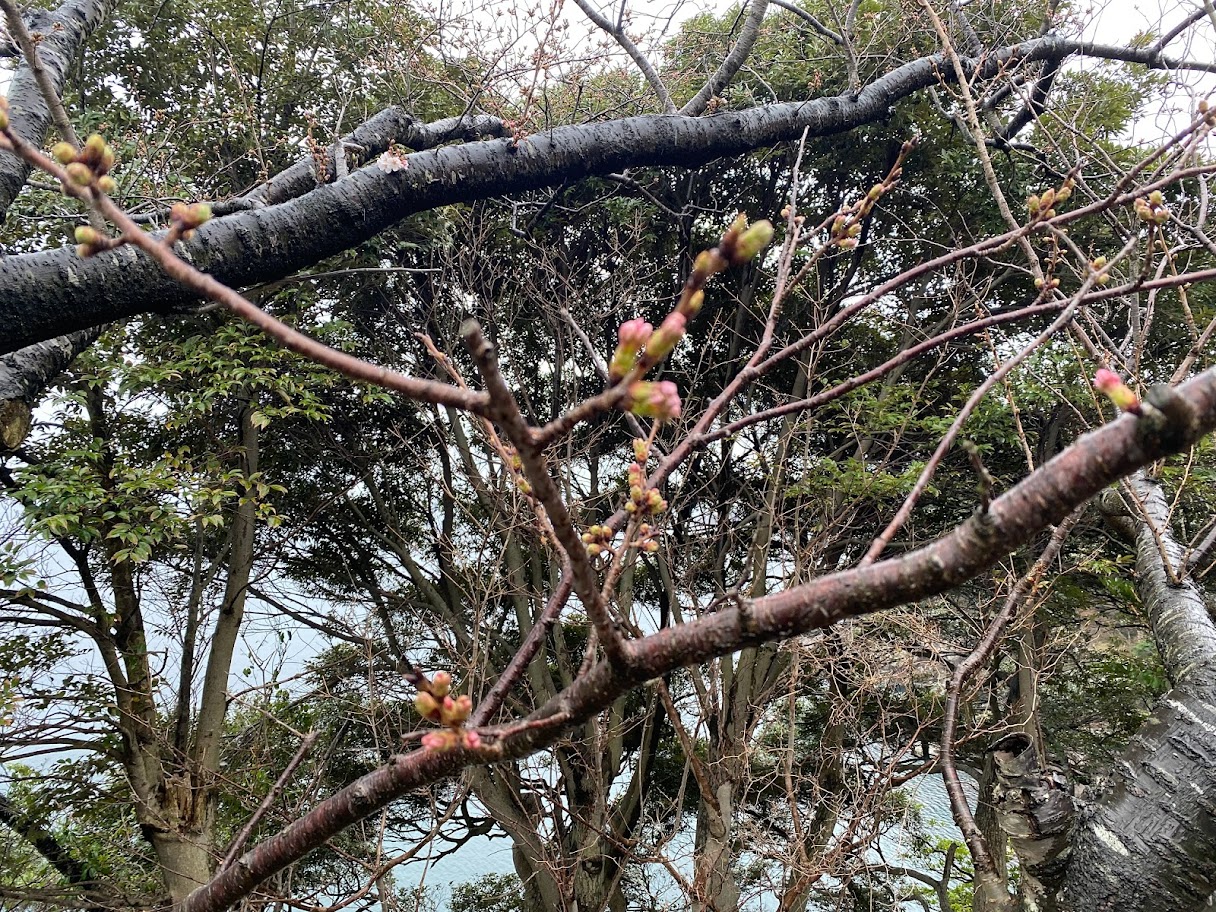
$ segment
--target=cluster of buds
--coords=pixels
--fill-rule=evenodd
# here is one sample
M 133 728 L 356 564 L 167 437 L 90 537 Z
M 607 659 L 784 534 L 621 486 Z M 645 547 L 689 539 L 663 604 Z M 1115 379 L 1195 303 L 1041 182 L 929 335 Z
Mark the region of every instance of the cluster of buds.
M 82 258 L 90 257 L 102 251 L 119 246 L 123 243 L 122 239 L 108 237 L 90 226 L 77 226 L 73 234 L 77 245 L 76 252 Z
M 1060 285 L 1060 279 L 1056 277 L 1049 277 L 1037 277 L 1034 281 L 1034 287 L 1039 290 L 1048 289 L 1057 289 Z
M 188 204 L 179 202 L 172 205 L 170 212 L 170 229 L 165 238 L 166 242 L 172 244 L 179 239 L 188 240 L 193 236 L 195 230 L 212 218 L 212 208 L 206 203 L 200 203 Z
M 722 235 L 717 246 L 699 254 L 686 281 L 675 309 L 668 314 L 657 329 L 640 317 L 623 323 L 618 332 L 618 345 L 610 361 L 609 374 L 611 383 L 618 383 L 630 376 L 640 377 L 670 354 L 685 334 L 689 323 L 698 313 L 704 303 L 704 287 L 710 278 L 732 266 L 742 265 L 753 259 L 772 239 L 774 231 L 770 221 L 761 221 L 749 226 L 745 214 L 739 213 L 731 225 Z
M 1094 387 L 1100 392 L 1107 396 L 1110 400 L 1119 410 L 1139 415 L 1141 411 L 1141 403 L 1139 397 L 1123 382 L 1119 376 L 1109 369 L 1103 368 L 1096 371 L 1093 381 Z
M 109 174 L 115 163 L 115 155 L 112 149 L 101 135 L 94 133 L 89 136 L 82 149 L 78 150 L 71 144 L 66 142 L 60 142 L 51 148 L 51 155 L 63 167 L 69 183 L 81 188 L 92 186 L 96 182 L 97 189 L 102 193 L 113 194 L 117 188 L 117 184 Z
M 666 511 L 668 505 L 657 489 L 648 486 L 644 466 L 639 462 L 633 462 L 628 469 L 629 491 L 629 500 L 625 506 L 626 511 L 632 514 L 640 516 L 653 516 Z
M 1026 204 L 1031 221 L 1035 222 L 1054 218 L 1057 214 L 1055 205 L 1066 201 L 1070 198 L 1075 182 L 1070 176 L 1057 188 L 1048 188 L 1040 194 L 1032 194 L 1027 200 Z
M 908 140 L 902 146 L 895 164 L 882 182 L 874 184 L 865 196 L 839 211 L 832 220 L 830 231 L 830 244 L 845 250 L 855 249 L 858 245 L 863 223 L 883 196 L 893 188 L 902 176 L 902 163 L 915 146 L 916 140 Z
M 1169 220 L 1169 211 L 1164 204 L 1164 197 L 1159 189 L 1151 192 L 1147 198 L 1140 197 L 1135 200 L 1134 206 L 1137 217 L 1141 220 L 1153 224 L 1161 224 Z
M 654 553 L 658 551 L 660 546 L 658 541 L 654 537 L 657 530 L 649 524 L 643 522 L 638 525 L 635 536 L 631 544 L 636 547 L 648 553 Z
M 1198 102 L 1197 108 L 1199 115 L 1203 116 L 1205 121 L 1209 125 L 1216 125 L 1216 109 L 1212 109 L 1208 100 L 1203 99 Z
M 1089 267 L 1095 276 L 1094 283 L 1100 286 L 1108 284 L 1111 278 L 1110 274 L 1106 270 L 1108 259 L 1104 256 L 1099 256 L 1089 261 Z
M 676 384 L 670 381 L 651 382 L 647 381 L 636 381 L 629 386 L 626 408 L 637 416 L 651 418 L 657 421 L 663 421 L 679 417 L 681 410 L 681 402 Z
M 615 532 L 607 525 L 591 525 L 581 537 L 589 556 L 594 557 L 611 549 L 611 541 Z
M 437 672 L 426 687 L 417 694 L 414 703 L 416 709 L 422 717 L 432 722 L 445 726 L 444 730 L 428 732 L 422 739 L 423 746 L 435 750 L 447 750 L 461 746 L 477 749 L 481 744 L 478 732 L 463 729 L 464 722 L 469 718 L 472 708 L 472 702 L 469 696 L 463 695 L 453 698 L 450 694 L 452 678 L 448 672 Z

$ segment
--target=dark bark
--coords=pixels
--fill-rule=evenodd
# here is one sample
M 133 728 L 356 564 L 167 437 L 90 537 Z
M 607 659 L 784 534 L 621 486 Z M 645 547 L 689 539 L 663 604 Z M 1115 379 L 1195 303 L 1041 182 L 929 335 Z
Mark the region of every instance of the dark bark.
M 38 343 L 0 357 L 0 453 L 17 448 L 24 440 L 29 430 L 31 410 L 46 388 L 76 357 L 96 340 L 104 326 L 79 331 Z
M 887 117 L 893 105 L 946 77 L 951 69 L 938 54 L 904 64 L 865 87 L 858 93 L 761 107 L 700 118 L 677 116 L 633 117 L 606 123 L 562 127 L 519 140 L 501 139 L 450 146 L 409 155 L 409 168 L 389 174 L 372 165 L 280 205 L 235 213 L 203 225 L 194 240 L 180 248 L 184 257 L 222 282 L 238 287 L 279 279 L 365 241 L 408 216 L 444 205 L 527 191 L 633 167 L 660 166 L 692 167 L 798 138 L 805 131 L 812 137 L 842 133 Z M 68 332 L 144 312 L 167 312 L 190 300 L 190 296 L 143 255 L 126 246 L 83 261 L 69 248 L 0 259 L 0 309 L 8 318 L 0 328 L 0 351 L 6 352 Z M 974 77 L 991 77 L 1020 61 L 1037 61 L 1081 54 L 1161 66 L 1177 64 L 1152 51 L 1102 46 L 1051 37 L 1037 39 L 997 51 L 968 66 Z
M 982 572 L 1116 480 L 1169 453 L 1179 451 L 1216 427 L 1216 370 L 1210 370 L 1179 387 L 1166 412 L 1177 417 L 1172 425 L 1155 410 L 1142 417 L 1127 415 L 1083 437 L 966 522 L 932 544 L 896 558 L 829 575 L 776 594 L 730 606 L 696 620 L 662 630 L 631 644 L 631 660 L 623 669 L 601 661 L 559 695 L 505 733 L 483 728 L 487 749 L 419 750 L 393 757 L 389 763 L 351 783 L 273 837 L 266 839 L 189 897 L 182 907 L 190 912 L 225 909 L 269 877 L 320 846 L 332 836 L 414 788 L 451 776 L 467 766 L 523 756 L 555 742 L 567 729 L 592 717 L 629 689 L 674 669 L 738 651 L 745 646 L 786 638 L 851 617 L 907 603 L 949 590 Z
M 27 28 L 36 36 L 41 36 L 38 42 L 38 57 L 56 90 L 61 93 L 68 72 L 86 40 L 105 19 L 115 4 L 114 0 L 69 0 L 52 13 L 33 11 L 26 19 Z M 20 136 L 37 146 L 42 145 L 51 122 L 51 113 L 27 64 L 17 69 L 8 90 L 12 128 Z M 0 150 L 0 224 L 29 176 L 30 166 L 9 151 Z M 59 333 L 48 333 L 29 341 L 41 341 Z M 86 328 L 81 325 L 70 328 L 79 329 Z M 98 320 L 92 323 L 103 323 L 108 321 Z
M 86 862 L 79 859 L 61 843 L 42 822 L 32 819 L 13 805 L 6 796 L 0 795 L 0 823 L 29 843 L 66 882 L 87 892 L 96 889 L 101 882 L 101 878 L 90 867 Z M 82 907 L 91 911 L 108 907 L 104 904 L 86 902 Z
M 104 326 L 95 326 L 30 345 L 0 357 L 0 452 L 18 447 L 28 432 L 31 410 L 48 384 L 99 336 Z M 396 142 L 411 148 L 427 149 L 456 139 L 467 140 L 504 134 L 505 128 L 498 118 L 483 116 L 454 117 L 428 124 L 420 124 L 402 108 L 394 106 L 381 111 L 344 138 L 342 142 L 357 147 L 360 162 L 370 160 Z M 230 204 L 234 209 L 279 204 L 309 192 L 317 187 L 311 158 L 304 158 L 273 177 L 246 196 Z

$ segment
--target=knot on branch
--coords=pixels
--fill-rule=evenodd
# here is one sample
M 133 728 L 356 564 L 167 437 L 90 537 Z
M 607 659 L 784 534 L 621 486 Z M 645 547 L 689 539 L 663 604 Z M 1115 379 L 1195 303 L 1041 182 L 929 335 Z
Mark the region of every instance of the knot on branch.
M 1141 445 L 1146 451 L 1156 453 L 1174 452 L 1182 448 L 1197 437 L 1197 415 L 1195 407 L 1173 388 L 1159 382 L 1151 387 L 1142 405 L 1137 428 L 1137 436 Z

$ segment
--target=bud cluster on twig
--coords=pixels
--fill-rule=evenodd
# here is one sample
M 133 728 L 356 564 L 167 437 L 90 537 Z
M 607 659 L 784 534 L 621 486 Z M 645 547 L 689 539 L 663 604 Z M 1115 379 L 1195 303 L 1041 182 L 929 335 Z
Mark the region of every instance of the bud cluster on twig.
M 1055 206 L 1068 200 L 1076 183 L 1072 177 L 1068 177 L 1058 188 L 1049 188 L 1038 194 L 1032 194 L 1026 201 L 1027 209 L 1032 223 L 1048 220 L 1055 217 L 1057 213 Z
M 472 710 L 472 701 L 468 695 L 460 695 L 454 698 L 450 694 L 452 679 L 450 673 L 441 671 L 434 674 L 428 683 L 424 678 L 414 702 L 415 708 L 423 718 L 443 726 L 443 729 L 427 732 L 422 738 L 423 747 L 442 751 L 459 747 L 476 748 L 481 746 L 480 735 L 474 730 L 468 730 L 463 727 Z
M 619 326 L 618 344 L 609 363 L 609 378 L 613 385 L 628 381 L 627 396 L 622 406 L 637 415 L 663 421 L 678 417 L 682 408 L 676 385 L 669 381 L 647 382 L 640 379 L 670 354 L 685 335 L 689 321 L 696 316 L 704 303 L 704 287 L 710 278 L 730 267 L 747 263 L 771 242 L 774 232 L 770 221 L 761 221 L 749 226 L 745 214 L 740 213 L 720 238 L 718 245 L 699 254 L 685 283 L 675 309 L 668 314 L 657 329 L 642 318 L 631 319 Z
M 902 175 L 902 162 L 917 144 L 915 139 L 904 141 L 894 165 L 882 181 L 873 185 L 866 195 L 838 211 L 832 220 L 830 228 L 830 244 L 846 250 L 855 249 L 858 245 L 864 222 L 871 213 L 874 207 L 898 182 Z
M 1160 225 L 1169 220 L 1170 212 L 1164 204 L 1164 198 L 1161 190 L 1154 190 L 1145 198 L 1137 198 L 1134 203 L 1135 212 L 1139 219 L 1152 225 Z

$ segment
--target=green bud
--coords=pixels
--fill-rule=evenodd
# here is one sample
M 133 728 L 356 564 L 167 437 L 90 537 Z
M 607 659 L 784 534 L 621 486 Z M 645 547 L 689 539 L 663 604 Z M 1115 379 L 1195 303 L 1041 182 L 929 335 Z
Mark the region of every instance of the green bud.
M 741 265 L 751 260 L 764 248 L 771 242 L 774 235 L 774 229 L 771 223 L 765 219 L 752 225 L 740 236 L 734 252 L 733 263 L 737 265 Z
M 66 165 L 76 160 L 77 151 L 72 145 L 66 142 L 59 142 L 54 145 L 51 150 L 52 157 L 60 164 Z
M 85 245 L 98 245 L 101 241 L 101 235 L 93 228 L 89 226 L 77 226 L 74 233 L 75 240 L 78 244 Z
M 67 165 L 65 170 L 70 181 L 78 186 L 85 187 L 89 186 L 94 180 L 94 174 L 91 168 L 87 165 L 81 162 L 72 162 Z

